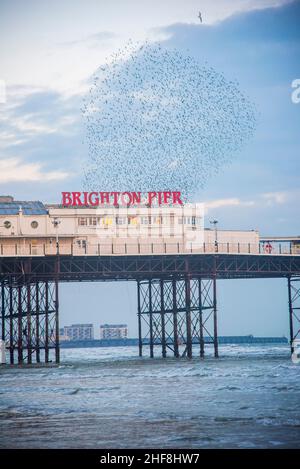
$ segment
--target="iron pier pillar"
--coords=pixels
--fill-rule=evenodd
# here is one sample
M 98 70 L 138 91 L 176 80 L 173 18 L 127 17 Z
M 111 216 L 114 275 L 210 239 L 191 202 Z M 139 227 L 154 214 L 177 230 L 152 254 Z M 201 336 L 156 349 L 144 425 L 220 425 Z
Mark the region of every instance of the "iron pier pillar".
M 173 319 L 173 347 L 174 355 L 177 359 L 179 356 L 179 342 L 178 333 L 177 302 L 177 291 L 176 284 L 177 286 L 176 280 L 174 277 L 172 280 L 172 309 Z
M 295 341 L 300 341 L 300 277 L 294 277 L 288 276 L 288 291 L 289 313 L 290 340 L 291 355 L 295 352 L 296 346 Z
M 137 290 L 138 314 L 138 333 L 139 351 L 139 355 L 141 358 L 142 354 L 143 345 L 142 336 L 142 326 L 141 319 L 142 321 L 141 314 L 141 289 L 140 282 L 138 279 L 137 284 Z
M 185 292 L 186 298 L 185 298 L 186 320 L 186 353 L 188 358 L 192 358 L 192 340 L 191 319 L 191 286 L 190 277 L 187 273 L 187 275 L 185 279 Z
M 215 358 L 218 358 L 219 357 L 218 350 L 218 336 L 217 317 L 217 300 L 216 281 L 216 277 L 214 274 L 213 281 L 213 308 L 214 336 L 214 352 Z
M 161 307 L 161 319 L 160 317 L 161 323 L 161 327 L 162 347 L 162 357 L 165 358 L 166 356 L 166 342 L 165 323 L 165 308 L 164 289 L 164 284 L 163 279 L 160 279 L 160 287 Z

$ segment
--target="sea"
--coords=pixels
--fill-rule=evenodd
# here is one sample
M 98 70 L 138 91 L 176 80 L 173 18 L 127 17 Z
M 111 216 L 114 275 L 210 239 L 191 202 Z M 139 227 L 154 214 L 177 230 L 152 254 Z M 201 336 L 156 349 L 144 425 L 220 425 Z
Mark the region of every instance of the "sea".
M 300 448 L 300 365 L 291 360 L 288 346 L 284 344 L 273 345 L 220 345 L 220 358 L 215 360 L 210 349 L 203 360 L 196 356 L 192 359 L 159 358 L 159 349 L 155 350 L 158 358 L 138 357 L 137 347 L 79 348 L 61 350 L 61 365 L 22 367 L 0 366 L 0 448 L 204 448 Z

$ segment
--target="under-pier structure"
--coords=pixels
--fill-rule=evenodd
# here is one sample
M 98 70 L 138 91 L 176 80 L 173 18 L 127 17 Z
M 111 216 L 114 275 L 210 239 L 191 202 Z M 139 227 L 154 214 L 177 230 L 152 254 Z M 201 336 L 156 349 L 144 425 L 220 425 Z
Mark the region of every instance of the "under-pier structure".
M 108 281 L 133 281 L 137 282 L 138 302 L 139 349 L 140 357 L 145 348 L 149 349 L 150 358 L 154 356 L 155 351 L 163 357 L 169 356 L 204 357 L 206 347 L 212 343 L 215 357 L 219 356 L 218 343 L 217 314 L 221 314 L 217 305 L 217 279 L 286 278 L 287 284 L 287 311 L 289 315 L 291 352 L 296 339 L 300 337 L 300 256 L 221 254 L 204 254 L 175 255 L 79 256 L 63 255 L 25 258 L 9 257 L 0 257 L 1 299 L 1 319 L 2 339 L 6 342 L 10 363 L 59 362 L 59 282 Z M 162 349 L 158 353 L 158 345 Z
M 121 228 L 126 224 L 127 235 L 108 232 L 112 225 L 119 225 L 119 218 L 114 219 L 112 214 L 100 214 L 93 209 L 72 210 L 61 207 L 47 207 L 38 202 L 15 202 L 11 200 L 2 204 L 0 199 L 0 311 L 1 337 L 6 343 L 7 355 L 11 364 L 59 362 L 59 285 L 63 282 L 135 281 L 137 285 L 139 346 L 140 357 L 146 349 L 150 356 L 205 357 L 207 347 L 213 347 L 215 357 L 219 357 L 218 342 L 218 315 L 222 314 L 217 304 L 217 285 L 219 279 L 285 278 L 287 287 L 287 311 L 290 327 L 290 347 L 293 354 L 296 340 L 300 338 L 300 237 L 262 237 L 255 231 L 218 231 L 201 228 L 201 240 L 190 237 L 197 229 L 197 215 L 186 216 L 171 209 L 171 234 L 161 233 L 165 215 L 159 216 L 158 228 L 152 215 L 140 215 L 147 226 L 147 236 L 133 236 L 129 229 L 136 230 L 139 220 L 134 222 L 132 212 L 122 218 Z M 178 222 L 181 232 L 177 237 L 174 227 Z

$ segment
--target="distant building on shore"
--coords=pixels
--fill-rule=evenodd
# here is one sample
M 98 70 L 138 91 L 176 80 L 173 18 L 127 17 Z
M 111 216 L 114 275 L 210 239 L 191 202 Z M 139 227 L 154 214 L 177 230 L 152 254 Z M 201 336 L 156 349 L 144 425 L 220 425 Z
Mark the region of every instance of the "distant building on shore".
M 100 339 L 120 339 L 127 338 L 128 336 L 128 328 L 127 324 L 102 324 L 104 325 L 100 325 Z
M 94 328 L 93 324 L 75 324 L 68 326 L 64 326 L 64 328 L 60 330 L 60 336 L 66 338 L 63 340 L 93 340 L 94 338 Z

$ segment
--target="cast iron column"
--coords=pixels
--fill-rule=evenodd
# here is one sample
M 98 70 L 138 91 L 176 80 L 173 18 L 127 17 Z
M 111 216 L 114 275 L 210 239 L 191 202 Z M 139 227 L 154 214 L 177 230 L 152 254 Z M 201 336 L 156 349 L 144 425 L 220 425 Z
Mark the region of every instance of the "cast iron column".
M 290 338 L 290 342 L 291 354 L 295 353 L 294 352 L 294 344 L 293 346 L 294 339 L 293 320 L 293 310 L 292 291 L 291 278 L 292 277 L 288 276 L 288 289 L 289 309 L 289 318 Z
M 148 284 L 149 286 L 149 318 L 150 336 L 150 357 L 153 358 L 154 354 L 153 334 L 153 320 L 152 301 L 152 280 L 150 279 Z
M 173 322 L 174 350 L 174 355 L 177 359 L 179 356 L 178 335 L 178 331 L 177 310 L 177 289 L 176 278 L 173 278 L 172 281 L 173 304 Z
M 214 275 L 213 282 L 213 311 L 214 331 L 214 353 L 216 358 L 218 358 L 219 354 L 218 353 L 218 340 L 217 321 L 217 300 L 216 281 L 216 275 Z
M 139 355 L 141 358 L 142 354 L 142 333 L 141 314 L 141 306 L 140 299 L 141 291 L 140 282 L 138 279 L 137 283 L 138 297 L 138 332 L 139 338 L 138 336 L 139 344 Z
M 191 323 L 191 292 L 190 287 L 191 289 L 190 280 L 190 276 L 191 275 L 187 274 L 185 280 L 186 303 L 186 348 L 187 356 L 188 358 L 192 358 L 192 342 Z
M 59 254 L 57 255 L 56 268 L 55 289 L 55 359 L 56 363 L 60 363 L 60 357 L 59 338 L 59 280 L 58 282 L 59 276 L 60 265 L 59 262 Z
M 36 362 L 40 364 L 40 307 L 39 303 L 40 299 L 39 294 L 39 282 L 37 281 L 35 285 L 36 292 L 36 296 L 35 300 L 36 304 L 36 345 L 35 343 L 36 349 Z
M 162 345 L 162 357 L 165 358 L 166 356 L 166 344 L 165 325 L 165 311 L 164 292 L 164 280 L 162 279 L 160 279 L 160 286 L 161 306 L 161 325 Z
M 200 278 L 198 278 L 198 286 L 199 306 L 199 315 L 200 343 L 200 357 L 203 358 L 204 358 L 204 344 L 203 325 L 203 313 L 202 306 L 203 308 L 202 301 L 202 279 Z

